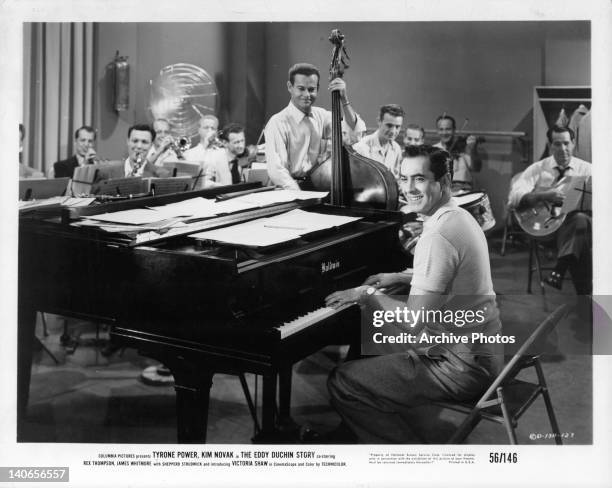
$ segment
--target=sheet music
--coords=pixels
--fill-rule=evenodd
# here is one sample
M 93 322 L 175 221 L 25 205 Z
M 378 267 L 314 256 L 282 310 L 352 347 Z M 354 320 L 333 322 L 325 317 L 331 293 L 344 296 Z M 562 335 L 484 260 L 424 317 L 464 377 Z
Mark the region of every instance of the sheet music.
M 283 243 L 300 238 L 300 232 L 292 229 L 266 227 L 263 223 L 264 219 L 260 219 L 256 221 L 203 232 L 195 234 L 192 237 L 203 240 L 212 240 L 228 244 L 251 247 L 264 247 Z
M 72 207 L 80 207 L 87 206 L 94 202 L 96 198 L 94 197 L 68 197 L 62 204 L 63 206 Z
M 566 214 L 576 210 L 592 210 L 591 185 L 591 176 L 573 176 L 564 178 L 559 186 L 565 195 L 566 196 L 562 206 L 560 212 Z
M 115 233 L 139 233 L 143 231 L 157 231 L 154 236 L 158 237 L 163 233 L 167 232 L 171 229 L 179 229 L 187 226 L 188 225 L 176 219 L 171 219 L 148 225 L 138 225 L 140 226 L 115 224 L 116 223 L 103 224 L 95 220 L 82 220 L 71 223 L 72 226 L 79 227 L 95 227 L 106 232 Z
M 167 218 L 159 212 L 155 210 L 146 208 L 137 208 L 128 210 L 89 216 L 89 220 L 95 220 L 104 222 L 117 223 L 136 225 L 150 224 L 154 222 L 158 222 Z
M 302 191 L 296 190 L 276 190 L 274 191 L 258 192 L 245 195 L 238 197 L 232 200 L 248 203 L 254 206 L 265 206 L 273 204 L 289 202 L 299 200 L 305 200 L 319 198 L 324 198 L 329 192 Z
M 260 220 L 266 220 L 265 227 L 293 229 L 299 230 L 302 235 L 312 232 L 341 226 L 354 221 L 362 219 L 360 217 L 333 215 L 305 211 L 300 209 L 295 209 L 290 211 L 276 216 Z
M 217 215 L 218 210 L 216 210 L 215 201 L 201 197 L 194 198 L 161 206 L 149 207 L 151 209 L 156 211 L 165 218 L 181 217 L 200 218 L 211 217 Z
M 192 238 L 203 240 L 212 240 L 229 244 L 250 247 L 263 247 L 291 241 L 312 232 L 341 226 L 362 219 L 358 217 L 331 215 L 304 211 L 297 209 L 272 217 L 258 219 L 247 223 L 230 226 L 220 229 L 202 232 L 191 235 Z

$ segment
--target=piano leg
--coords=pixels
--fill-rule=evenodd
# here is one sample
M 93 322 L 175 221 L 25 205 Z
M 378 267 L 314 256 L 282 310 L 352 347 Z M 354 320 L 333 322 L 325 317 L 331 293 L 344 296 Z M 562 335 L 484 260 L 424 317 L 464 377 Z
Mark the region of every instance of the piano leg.
M 284 420 L 290 418 L 291 388 L 292 386 L 292 365 L 280 369 L 278 376 L 279 378 L 279 423 L 283 423 Z
M 264 374 L 263 379 L 262 406 L 262 430 L 259 437 L 264 441 L 273 436 L 275 432 L 275 421 L 276 399 L 276 386 L 277 378 L 276 374 Z
M 210 394 L 214 372 L 197 366 L 187 368 L 165 363 L 171 370 L 175 380 L 177 424 L 177 443 L 206 443 L 207 426 Z

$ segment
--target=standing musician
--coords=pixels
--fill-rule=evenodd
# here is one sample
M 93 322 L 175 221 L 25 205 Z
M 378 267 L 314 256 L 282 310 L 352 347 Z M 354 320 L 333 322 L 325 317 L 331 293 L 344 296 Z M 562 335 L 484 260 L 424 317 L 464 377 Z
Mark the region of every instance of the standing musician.
M 352 147 L 356 152 L 364 156 L 379 162 L 383 164 L 393 173 L 396 178 L 399 176 L 399 171 L 402 155 L 402 150 L 399 144 L 395 140 L 400 132 L 403 121 L 404 111 L 399 105 L 391 104 L 380 106 L 377 130 L 373 133 L 364 137 Z
M 425 144 L 425 132 L 424 128 L 416 124 L 411 123 L 406 126 L 404 137 L 404 147 L 413 146 L 417 146 Z
M 502 331 L 492 283 L 487 243 L 483 232 L 474 218 L 451 199 L 451 160 L 448 152 L 426 145 L 409 147 L 400 169 L 400 187 L 413 212 L 420 214 L 425 221 L 423 235 L 415 247 L 414 268 L 400 273 L 381 273 L 368 278 L 363 286 L 333 293 L 326 298 L 326 305 L 334 307 L 356 302 L 376 310 L 395 310 L 397 306 L 415 311 L 482 310 L 482 320 L 468 324 L 455 323 L 446 324 L 418 319 L 416 323 L 389 323 L 392 334 L 408 333 L 415 335 L 440 336 L 445 333 L 468 334 L 480 332 L 486 335 L 494 335 Z M 352 432 L 363 443 L 406 443 L 423 442 L 415 428 L 420 424 L 413 407 L 425 406 L 435 401 L 467 401 L 483 393 L 497 373 L 503 356 L 498 345 L 482 341 L 469 341 L 465 343 L 431 343 L 401 344 L 402 351 L 344 363 L 331 373 L 328 382 L 331 402 Z M 407 303 L 378 293 L 377 288 L 412 283 Z
M 245 167 L 249 165 L 256 156 L 256 151 L 251 152 L 253 157 L 249 158 L 249 151 L 246 146 L 244 127 L 235 123 L 231 123 L 224 127 L 219 136 L 219 138 L 225 147 L 219 150 L 213 151 L 208 155 L 205 164 L 206 167 L 204 179 L 204 188 L 210 187 L 234 184 L 239 183 L 243 181 L 243 171 Z
M 443 149 L 450 153 L 453 159 L 453 191 L 466 190 L 468 191 L 472 189 L 473 182 L 472 171 L 479 172 L 482 166 L 482 161 L 478 153 L 478 141 L 475 136 L 470 135 L 465 139 L 456 136 L 456 123 L 454 117 L 444 114 L 435 119 L 438 133 L 440 140 L 435 146 Z
M 312 168 L 327 158 L 327 144 L 323 141 L 330 140 L 332 119 L 330 111 L 313 106 L 318 94 L 320 79 L 320 72 L 313 64 L 299 63 L 289 68 L 287 88 L 291 98 L 287 107 L 270 118 L 265 129 L 267 169 L 271 180 L 274 184 L 286 189 L 300 189 L 297 180 L 304 180 Z M 355 129 L 358 120 L 358 116 L 348 100 L 345 80 L 336 78 L 329 83 L 329 91 L 339 91 L 344 118 L 351 130 Z
M 553 186 L 564 176 L 591 176 L 592 164 L 573 156 L 575 134 L 569 127 L 553 126 L 547 132 L 549 148 L 552 155 L 529 166 L 514 183 L 509 196 L 510 207 L 517 208 L 532 206 L 539 202 L 547 202 L 554 206 L 561 206 L 565 198 L 565 194 Z M 554 270 L 543 281 L 560 290 L 565 273 L 569 269 L 576 291 L 580 295 L 589 295 L 592 290 L 592 225 L 591 216 L 586 213 L 577 211 L 568 214 L 557 233 L 558 260 Z
M 74 144 L 75 154 L 67 159 L 56 162 L 53 164 L 55 178 L 66 177 L 72 178 L 74 170 L 76 167 L 94 163 L 98 160 L 94 147 L 96 139 L 96 133 L 93 127 L 85 125 L 76 130 L 74 136 Z

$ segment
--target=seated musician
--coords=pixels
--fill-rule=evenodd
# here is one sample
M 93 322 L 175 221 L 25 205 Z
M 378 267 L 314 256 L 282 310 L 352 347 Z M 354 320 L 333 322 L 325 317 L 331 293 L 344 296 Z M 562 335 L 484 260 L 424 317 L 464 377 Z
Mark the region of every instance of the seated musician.
M 425 144 L 425 133 L 424 128 L 416 124 L 411 124 L 406 125 L 406 128 L 403 140 L 404 146 L 406 148 L 409 146 L 417 146 Z
M 402 150 L 399 144 L 395 140 L 400 132 L 403 121 L 404 111 L 399 105 L 391 104 L 380 106 L 377 130 L 373 133 L 364 137 L 352 147 L 356 152 L 364 156 L 384 164 L 397 178 L 399 174 L 399 168 L 402 156 Z
M 463 190 L 468 191 L 473 188 L 473 179 L 472 172 L 479 172 L 482 166 L 482 160 L 478 152 L 478 141 L 475 136 L 470 135 L 465 139 L 456 136 L 456 123 L 454 118 L 448 114 L 443 114 L 436 119 L 436 123 L 438 134 L 440 141 L 434 145 L 449 152 L 453 158 L 453 192 Z
M 155 132 L 155 138 L 147 154 L 147 159 L 157 166 L 162 166 L 164 162 L 178 162 L 179 158 L 172 146 L 174 142 L 171 133 L 171 127 L 169 121 L 162 118 L 158 118 L 153 123 L 153 128 Z
M 75 167 L 96 163 L 98 160 L 95 149 L 96 133 L 93 127 L 85 125 L 76 130 L 74 136 L 74 146 L 75 154 L 67 159 L 59 161 L 53 164 L 55 178 L 66 177 L 72 178 Z
M 19 123 L 19 178 L 43 178 L 44 174 L 24 164 L 23 163 L 23 143 L 25 136 L 25 128 L 23 124 Z
M 575 135 L 569 127 L 553 126 L 547 132 L 549 150 L 552 155 L 529 166 L 515 182 L 510 192 L 509 201 L 510 206 L 516 208 L 533 206 L 539 202 L 547 202 L 551 205 L 561 206 L 566 196 L 554 185 L 564 176 L 591 176 L 591 164 L 576 157 L 573 154 Z M 558 253 L 556 267 L 544 281 L 552 286 L 561 290 L 564 274 L 569 270 L 577 293 L 581 295 L 589 295 L 592 289 L 592 227 L 591 216 L 584 212 L 575 211 L 568 215 L 556 234 Z
M 398 306 L 414 310 L 483 310 L 483 320 L 473 324 L 443 324 L 419 321 L 414 327 L 401 323 L 388 324 L 393 334 L 405 332 L 419 336 L 424 332 L 430 337 L 444 332 L 463 333 L 481 332 L 487 335 L 500 333 L 501 326 L 492 283 L 487 243 L 482 229 L 470 214 L 451 199 L 451 159 L 447 152 L 431 146 L 410 146 L 400 169 L 400 189 L 414 211 L 421 215 L 425 222 L 423 234 L 416 246 L 414 257 L 414 268 L 400 273 L 382 273 L 368 278 L 363 286 L 333 293 L 326 298 L 326 305 L 334 307 L 356 302 L 375 309 L 394 310 Z M 483 393 L 498 372 L 503 356 L 498 345 L 475 342 L 464 344 L 400 344 L 401 353 L 396 350 L 380 356 L 349 361 L 332 371 L 328 381 L 331 403 L 360 443 L 421 443 L 417 406 L 426 406 L 435 401 L 455 401 L 470 400 Z M 412 282 L 407 303 L 382 294 L 376 289 Z M 365 314 L 364 320 L 372 322 Z
M 332 120 L 330 111 L 313 106 L 318 94 L 320 78 L 319 70 L 312 64 L 300 63 L 291 67 L 288 74 L 287 88 L 291 98 L 287 107 L 270 118 L 265 129 L 267 169 L 272 183 L 286 189 L 299 189 L 298 180 L 304 180 L 311 168 L 328 158 L 327 142 L 331 137 Z M 340 77 L 330 81 L 329 90 L 339 92 L 344 117 L 351 131 L 355 129 L 358 118 L 347 97 L 346 84 Z
M 235 123 L 231 123 L 224 127 L 219 136 L 219 138 L 225 147 L 219 150 L 214 151 L 207 156 L 204 183 L 205 188 L 239 183 L 243 181 L 243 171 L 250 163 L 248 156 L 248 151 L 246 147 L 244 127 Z
M 199 122 L 199 127 L 198 131 L 199 135 L 199 141 L 198 145 L 187 150 L 183 156 L 186 161 L 198 162 L 202 165 L 202 169 L 205 170 L 204 164 L 210 154 L 219 148 L 219 142 L 217 138 L 217 134 L 219 125 L 219 119 L 213 115 L 204 115 Z
M 125 177 L 164 177 L 169 175 L 169 172 L 163 168 L 155 166 L 154 161 L 147 160 L 147 155 L 152 145 L 155 138 L 155 132 L 151 126 L 147 124 L 137 124 L 130 127 L 128 131 L 127 147 L 128 149 L 128 157 L 125 161 L 124 166 L 124 171 Z

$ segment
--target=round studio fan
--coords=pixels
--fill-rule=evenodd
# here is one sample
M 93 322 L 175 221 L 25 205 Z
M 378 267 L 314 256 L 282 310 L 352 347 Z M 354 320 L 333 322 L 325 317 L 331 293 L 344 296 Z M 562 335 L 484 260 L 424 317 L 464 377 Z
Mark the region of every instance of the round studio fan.
M 215 83 L 205 70 L 195 65 L 183 63 L 178 63 L 164 67 L 155 79 L 150 81 L 150 95 L 149 110 L 153 119 L 164 118 L 170 122 L 174 136 L 190 138 L 198 134 L 199 120 L 204 115 L 215 114 L 217 91 Z

